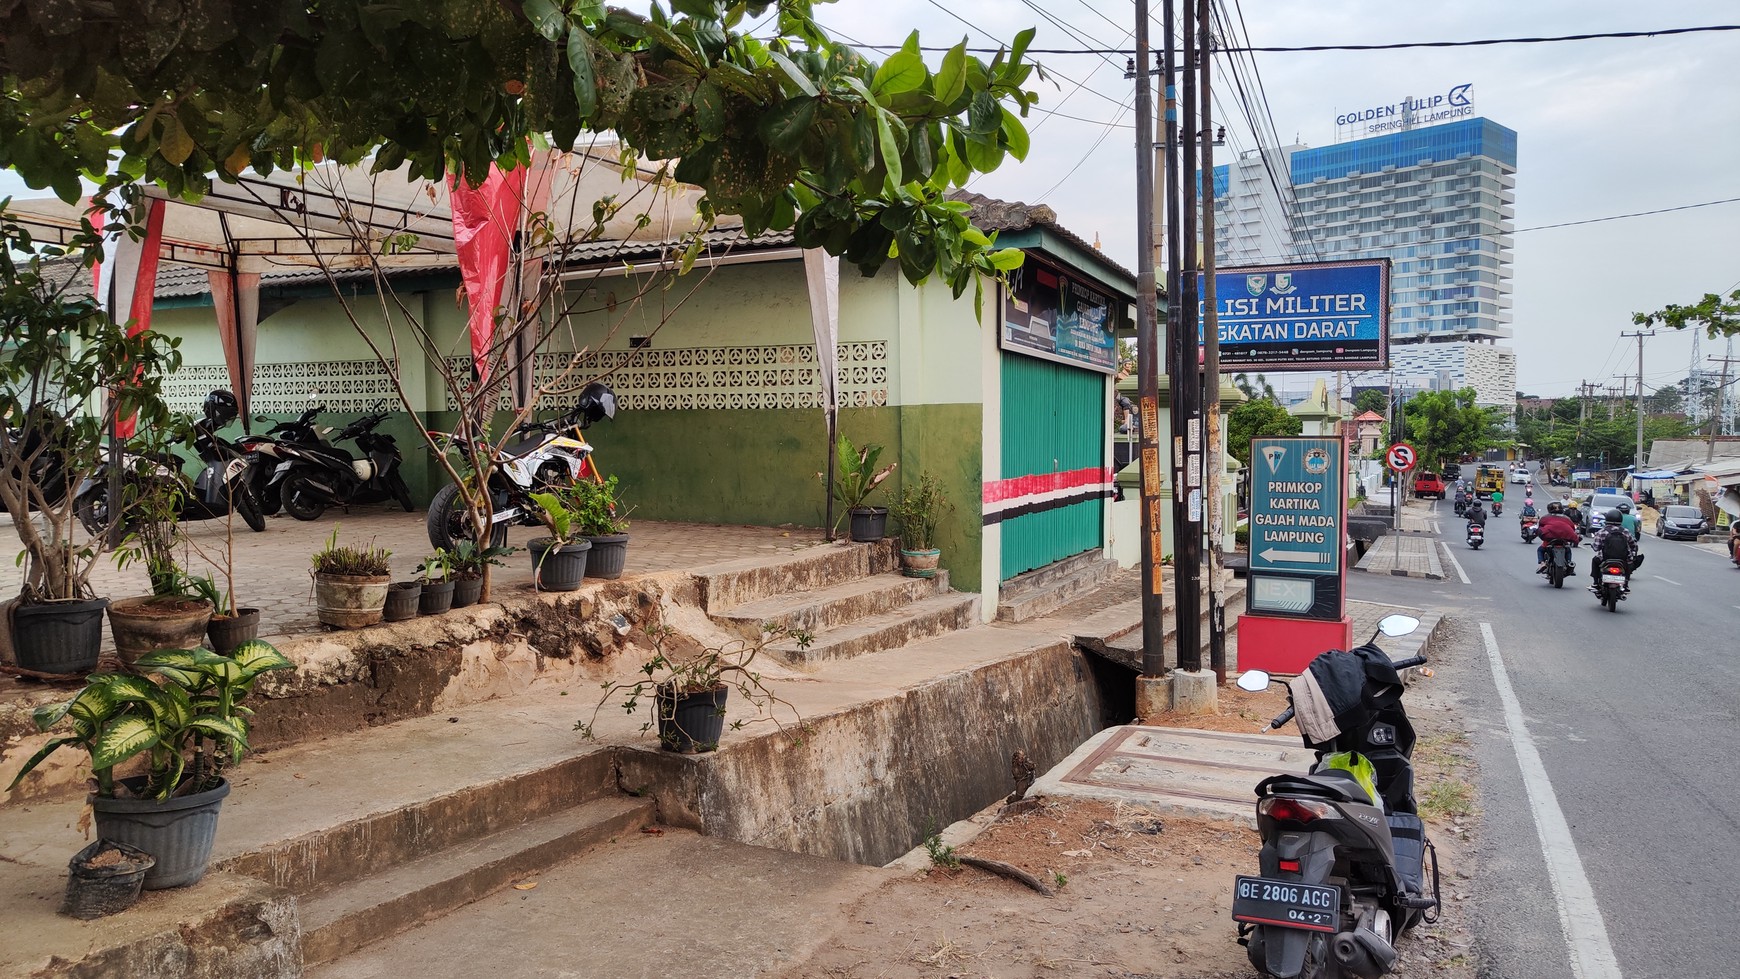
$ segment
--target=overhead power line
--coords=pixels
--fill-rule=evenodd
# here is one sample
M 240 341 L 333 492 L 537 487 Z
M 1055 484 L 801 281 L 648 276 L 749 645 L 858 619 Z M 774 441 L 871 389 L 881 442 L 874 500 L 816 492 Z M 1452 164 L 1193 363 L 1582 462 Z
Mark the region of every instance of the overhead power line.
M 1374 44 L 1333 44 L 1290 46 L 1250 46 L 1219 48 L 1221 53 L 1292 53 L 1338 51 L 1375 51 L 1426 48 L 1448 48 L 1583 41 L 1590 40 L 1651 38 L 1706 33 L 1740 31 L 1740 25 L 1713 25 L 1709 26 L 1632 31 L 1592 33 L 1554 36 L 1494 38 L 1454 41 L 1427 41 Z M 1081 47 L 1077 48 L 1028 48 L 1028 54 L 1101 56 L 1114 55 L 1130 56 L 1135 53 L 1133 48 L 1111 48 Z M 898 50 L 901 44 L 859 44 L 860 47 L 875 50 Z M 995 53 L 1000 48 L 970 47 L 972 53 Z M 951 48 L 925 46 L 920 49 L 927 51 L 947 51 Z

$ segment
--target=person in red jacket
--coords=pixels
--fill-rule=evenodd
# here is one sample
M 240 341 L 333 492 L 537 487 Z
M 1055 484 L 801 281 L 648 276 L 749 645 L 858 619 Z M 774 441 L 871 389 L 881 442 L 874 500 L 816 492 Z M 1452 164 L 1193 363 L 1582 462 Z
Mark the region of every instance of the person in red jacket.
M 1537 528 L 1541 542 L 1537 548 L 1538 567 L 1536 573 L 1544 573 L 1546 568 L 1546 547 L 1551 543 L 1558 541 L 1576 545 L 1580 543 L 1580 537 L 1575 523 L 1565 515 L 1565 509 L 1562 503 L 1555 501 L 1548 504 L 1547 515 L 1540 522 Z

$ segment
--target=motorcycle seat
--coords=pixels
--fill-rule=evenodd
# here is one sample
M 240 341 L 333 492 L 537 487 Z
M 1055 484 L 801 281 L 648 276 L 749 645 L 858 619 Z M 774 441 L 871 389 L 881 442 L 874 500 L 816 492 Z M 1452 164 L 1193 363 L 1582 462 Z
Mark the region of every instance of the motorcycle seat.
M 1305 795 L 1334 799 L 1340 801 L 1372 805 L 1372 799 L 1362 784 L 1351 775 L 1338 769 L 1326 769 L 1319 772 L 1303 775 L 1285 774 L 1272 776 L 1258 783 L 1256 790 L 1259 797 L 1283 793 Z
M 517 458 L 531 453 L 546 444 L 546 439 L 541 435 L 537 435 L 504 447 L 502 451 L 503 456 L 509 458 Z
M 1387 817 L 1392 839 L 1392 846 L 1396 861 L 1396 871 L 1407 893 L 1421 896 L 1424 885 L 1425 829 L 1419 816 L 1409 813 L 1392 813 Z

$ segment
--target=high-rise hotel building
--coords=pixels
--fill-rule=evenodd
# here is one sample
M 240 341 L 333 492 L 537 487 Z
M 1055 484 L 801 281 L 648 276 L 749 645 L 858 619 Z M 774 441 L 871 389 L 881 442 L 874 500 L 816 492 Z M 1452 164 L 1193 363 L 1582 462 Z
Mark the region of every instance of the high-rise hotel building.
M 1317 148 L 1295 146 L 1248 152 L 1216 171 L 1217 260 L 1222 266 L 1388 257 L 1392 262 L 1391 357 L 1398 379 L 1410 386 L 1474 386 L 1479 404 L 1515 408 L 1515 353 L 1498 342 L 1511 336 L 1510 291 L 1517 133 L 1480 117 L 1396 131 Z

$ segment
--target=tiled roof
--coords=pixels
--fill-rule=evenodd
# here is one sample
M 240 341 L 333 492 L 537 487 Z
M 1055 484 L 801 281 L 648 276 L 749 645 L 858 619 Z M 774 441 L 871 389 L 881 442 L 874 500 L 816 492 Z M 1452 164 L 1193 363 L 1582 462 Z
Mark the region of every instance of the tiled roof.
M 949 199 L 965 202 L 972 206 L 971 218 L 977 227 L 985 231 L 1016 231 L 1039 226 L 1075 245 L 1108 268 L 1128 280 L 1133 288 L 1137 276 L 1097 248 L 1060 224 L 1055 211 L 1047 205 L 1004 201 L 964 190 L 950 192 Z

